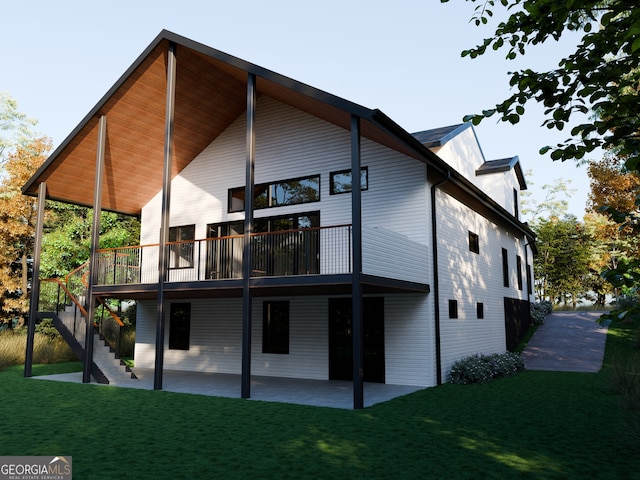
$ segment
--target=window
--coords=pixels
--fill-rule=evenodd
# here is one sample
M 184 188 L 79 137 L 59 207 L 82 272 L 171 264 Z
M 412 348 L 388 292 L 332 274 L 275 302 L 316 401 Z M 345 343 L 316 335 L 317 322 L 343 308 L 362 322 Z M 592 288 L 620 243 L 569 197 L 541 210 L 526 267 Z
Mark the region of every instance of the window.
M 320 174 L 315 176 L 303 177 L 256 185 L 254 187 L 253 201 L 255 210 L 275 207 L 287 205 L 293 205 L 320 201 Z M 244 210 L 245 206 L 245 187 L 237 187 L 229 190 L 229 195 L 228 212 L 239 212 Z
M 330 193 L 333 194 L 347 193 L 352 191 L 352 186 L 351 169 L 338 171 L 330 173 Z M 362 167 L 360 176 L 361 190 L 364 191 L 368 190 L 368 167 Z
M 263 344 L 262 353 L 285 354 L 289 353 L 289 301 L 265 301 L 263 304 Z
M 169 268 L 175 269 L 180 268 L 192 268 L 194 265 L 194 259 L 193 254 L 194 250 L 195 230 L 195 225 L 187 225 L 185 226 L 171 227 L 169 230 Z
M 527 264 L 526 266 L 527 286 L 527 291 L 530 296 L 532 294 L 531 279 L 531 266 Z
M 479 238 L 478 234 L 469 231 L 469 250 L 474 253 L 479 254 Z
M 502 248 L 502 258 L 503 280 L 503 284 L 505 287 L 509 287 L 509 277 L 508 256 L 508 252 L 506 249 Z
M 169 347 L 169 349 L 185 350 L 189 350 L 190 331 L 191 303 L 172 303 L 170 307 Z
M 518 192 L 514 187 L 513 191 L 514 207 L 514 215 L 516 219 L 519 219 L 519 205 L 518 196 Z
M 458 307 L 457 300 L 449 300 L 449 318 L 453 319 L 457 319 L 458 317 Z
M 521 256 L 517 255 L 516 258 L 517 278 L 517 282 L 518 288 L 519 290 L 523 290 L 523 284 L 522 265 L 522 261 Z
M 478 319 L 483 319 L 484 317 L 484 304 L 481 302 L 477 302 L 476 306 L 477 316 Z

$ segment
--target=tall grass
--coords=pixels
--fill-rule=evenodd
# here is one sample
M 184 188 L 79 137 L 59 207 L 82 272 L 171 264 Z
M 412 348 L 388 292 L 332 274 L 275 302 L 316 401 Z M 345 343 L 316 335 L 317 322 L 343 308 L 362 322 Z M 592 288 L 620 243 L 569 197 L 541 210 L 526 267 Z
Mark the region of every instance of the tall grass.
M 39 364 L 47 364 L 60 362 L 73 361 L 76 357 L 74 353 L 62 338 L 50 338 L 44 335 L 37 333 L 34 340 L 34 355 L 33 362 Z M 9 332 L 0 333 L 0 372 L 10 366 L 24 364 L 25 360 L 27 336 L 21 332 Z

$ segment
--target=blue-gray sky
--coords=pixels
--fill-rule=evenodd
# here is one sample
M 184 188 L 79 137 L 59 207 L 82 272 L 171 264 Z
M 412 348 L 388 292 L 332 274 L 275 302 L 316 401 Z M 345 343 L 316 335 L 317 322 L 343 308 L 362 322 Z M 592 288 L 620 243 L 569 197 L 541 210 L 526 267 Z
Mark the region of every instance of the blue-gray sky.
M 0 8 L 2 57 L 0 64 L 0 91 L 7 91 L 17 102 L 20 111 L 39 121 L 38 131 L 52 138 L 57 147 L 163 28 L 370 108 L 379 108 L 409 132 L 461 123 L 463 115 L 489 108 L 510 94 L 507 72 L 522 68 L 552 68 L 575 45 L 575 37 L 531 51 L 521 60 L 506 61 L 503 52 L 493 52 L 477 59 L 461 58 L 460 52 L 479 43 L 495 29 L 495 23 L 479 28 L 469 22 L 475 4 L 457 0 L 442 4 L 437 0 L 327 0 L 311 2 L 303 0 L 246 0 L 239 2 L 212 0 L 112 0 L 105 2 L 82 0 L 5 0 Z M 588 192 L 588 179 L 584 168 L 579 168 L 573 163 L 561 164 L 538 154 L 539 147 L 566 139 L 567 135 L 542 128 L 541 109 L 534 107 L 517 127 L 488 119 L 475 129 L 487 160 L 519 155 L 524 170 L 534 171 L 528 180 L 534 199 L 543 199 L 542 186 L 558 178 L 567 179 L 577 191 L 569 201 L 569 211 L 581 219 Z

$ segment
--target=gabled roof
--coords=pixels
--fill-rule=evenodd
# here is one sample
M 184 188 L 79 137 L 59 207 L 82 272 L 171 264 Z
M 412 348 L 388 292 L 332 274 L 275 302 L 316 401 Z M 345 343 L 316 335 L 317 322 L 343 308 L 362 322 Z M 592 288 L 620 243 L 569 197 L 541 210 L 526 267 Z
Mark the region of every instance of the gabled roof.
M 348 130 L 352 114 L 360 117 L 363 136 L 422 161 L 440 161 L 431 152 L 425 151 L 420 144 L 381 112 L 369 109 L 170 32 L 164 29 L 47 160 L 23 188 L 23 194 L 37 195 L 38 184 L 44 180 L 47 185 L 47 198 L 92 207 L 99 117 L 105 115 L 107 120 L 106 171 L 102 203 L 104 209 L 138 216 L 143 206 L 162 189 L 167 78 L 166 67 L 169 43 L 176 44 L 177 70 L 172 172 L 173 178 L 198 154 L 246 110 L 247 74 L 256 75 L 258 95 L 266 95 Z
M 526 190 L 527 187 L 519 160 L 519 156 L 517 156 L 507 158 L 489 161 L 486 162 L 476 170 L 476 175 L 481 175 L 505 172 L 514 169 L 521 190 Z
M 470 204 L 481 206 L 525 234 L 532 235 L 530 230 L 448 165 L 414 136 L 410 134 L 379 110 L 367 108 L 168 31 L 163 30 L 44 163 L 22 189 L 23 194 L 36 196 L 40 182 L 46 182 L 48 199 L 92 207 L 98 142 L 98 126 L 101 115 L 106 117 L 105 178 L 103 184 L 102 209 L 138 216 L 143 208 L 162 188 L 165 140 L 165 119 L 167 83 L 167 63 L 169 47 L 175 45 L 177 68 L 175 86 L 175 114 L 172 129 L 172 178 L 179 174 L 200 152 L 246 111 L 248 75 L 256 76 L 257 95 L 265 95 L 350 131 L 352 115 L 359 117 L 362 136 L 429 165 L 429 176 L 451 179 L 449 186 Z M 445 142 L 471 125 L 463 124 L 435 130 L 418 137 L 431 138 L 430 142 Z
M 471 127 L 471 123 L 466 123 L 437 128 L 414 133 L 412 135 L 427 148 L 439 147 L 443 145 L 453 138 L 455 137 L 468 128 Z

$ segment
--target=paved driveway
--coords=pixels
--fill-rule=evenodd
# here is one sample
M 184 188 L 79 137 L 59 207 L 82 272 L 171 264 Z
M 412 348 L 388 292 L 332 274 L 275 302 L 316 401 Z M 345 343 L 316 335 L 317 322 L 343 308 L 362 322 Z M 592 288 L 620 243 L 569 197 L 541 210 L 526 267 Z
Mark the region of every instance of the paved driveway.
M 607 333 L 607 329 L 596 322 L 603 312 L 557 312 L 547 316 L 545 323 L 538 328 L 530 340 L 522 355 L 526 363 L 526 368 L 530 370 L 545 370 L 575 372 L 598 372 L 602 366 Z

